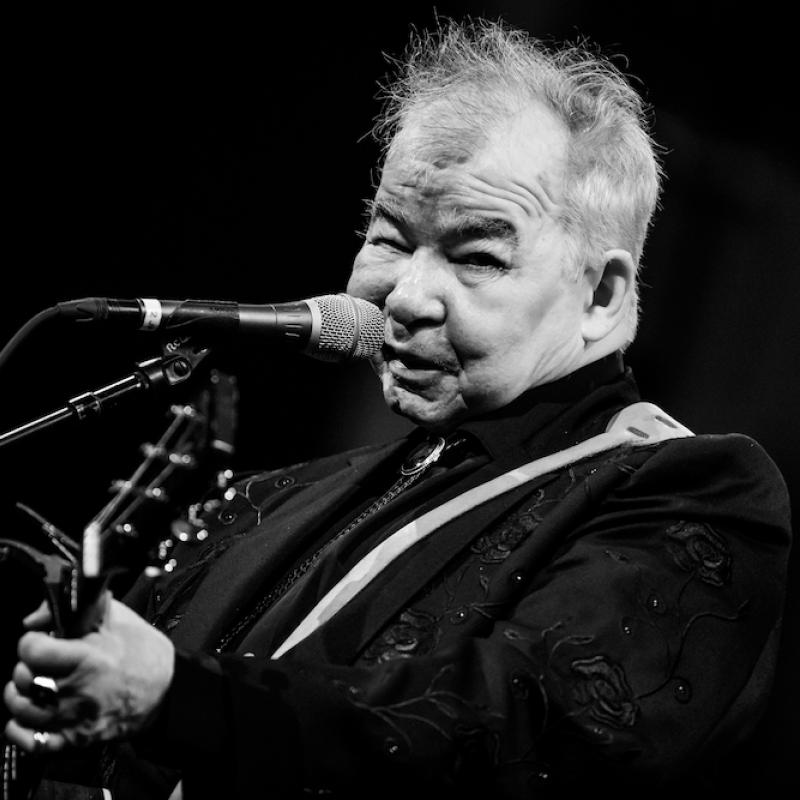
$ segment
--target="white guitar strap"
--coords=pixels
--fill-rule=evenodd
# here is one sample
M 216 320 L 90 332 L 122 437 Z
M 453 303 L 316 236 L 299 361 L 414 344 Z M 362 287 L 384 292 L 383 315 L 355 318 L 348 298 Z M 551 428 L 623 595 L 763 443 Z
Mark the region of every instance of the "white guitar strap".
M 433 509 L 407 524 L 383 541 L 366 555 L 326 594 L 273 654 L 271 659 L 278 659 L 330 619 L 351 600 L 389 564 L 409 548 L 453 519 L 494 498 L 547 473 L 562 469 L 578 461 L 622 445 L 635 446 L 650 445 L 667 439 L 690 437 L 693 433 L 652 403 L 638 402 L 625 408 L 611 420 L 605 432 L 566 449 L 532 461 L 465 492 Z

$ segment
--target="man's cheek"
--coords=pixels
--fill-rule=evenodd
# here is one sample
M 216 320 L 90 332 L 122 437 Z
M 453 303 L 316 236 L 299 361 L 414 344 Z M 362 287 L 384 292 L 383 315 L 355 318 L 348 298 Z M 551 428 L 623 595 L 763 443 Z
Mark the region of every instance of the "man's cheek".
M 374 258 L 366 258 L 361 252 L 356 258 L 352 271 L 345 290 L 350 295 L 364 299 L 382 307 L 386 297 L 393 290 L 393 271 L 390 264 L 376 262 Z

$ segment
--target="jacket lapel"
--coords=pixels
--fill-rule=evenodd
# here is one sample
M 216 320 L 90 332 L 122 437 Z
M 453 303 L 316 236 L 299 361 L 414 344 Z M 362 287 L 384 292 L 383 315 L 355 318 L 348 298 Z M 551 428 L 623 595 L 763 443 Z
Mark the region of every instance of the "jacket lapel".
M 200 584 L 170 635 L 176 646 L 204 650 L 212 649 L 228 627 L 260 598 L 259 592 L 291 567 L 293 557 L 319 534 L 321 520 L 328 519 L 354 495 L 365 480 L 404 444 L 400 440 L 307 487 L 288 498 L 283 507 L 270 515 L 266 521 L 242 536 L 220 556 L 206 577 Z
M 414 547 L 401 558 L 402 566 L 392 571 L 386 580 L 373 582 L 337 613 L 335 617 L 312 634 L 296 648 L 299 653 L 306 647 L 324 649 L 325 657 L 335 663 L 346 663 L 362 650 L 393 617 L 412 602 L 413 598 L 440 573 L 453 558 L 479 536 L 499 523 L 504 516 L 534 490 L 555 479 L 551 473 L 541 477 L 483 505 L 447 523 L 421 547 Z M 496 463 L 479 470 L 474 477 L 474 485 L 490 480 L 502 472 Z M 419 516 L 434 505 L 430 504 L 416 510 L 412 516 Z M 450 498 L 444 494 L 436 502 L 442 502 Z M 399 527 L 411 519 L 401 520 Z

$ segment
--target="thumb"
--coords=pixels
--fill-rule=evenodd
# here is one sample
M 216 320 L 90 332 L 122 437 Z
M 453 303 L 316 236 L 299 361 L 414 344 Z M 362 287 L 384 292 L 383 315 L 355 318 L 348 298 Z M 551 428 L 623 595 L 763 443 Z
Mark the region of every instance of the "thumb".
M 36 609 L 23 618 L 22 623 L 25 628 L 29 630 L 49 630 L 52 624 L 52 616 L 48 602 L 44 599 L 37 609 Z

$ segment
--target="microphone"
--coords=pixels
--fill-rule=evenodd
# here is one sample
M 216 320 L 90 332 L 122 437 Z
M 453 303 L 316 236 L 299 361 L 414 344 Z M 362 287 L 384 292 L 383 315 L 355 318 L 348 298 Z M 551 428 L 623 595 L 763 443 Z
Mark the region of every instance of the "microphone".
M 229 336 L 235 334 L 262 336 L 301 350 L 309 356 L 326 361 L 338 362 L 372 357 L 384 343 L 384 318 L 380 309 L 368 301 L 342 293 L 280 304 L 251 305 L 228 301 L 190 299 L 181 301 L 146 298 L 124 299 L 92 297 L 58 303 L 55 307 L 61 317 L 82 322 L 100 321 L 138 330 L 181 334 L 196 333 Z

